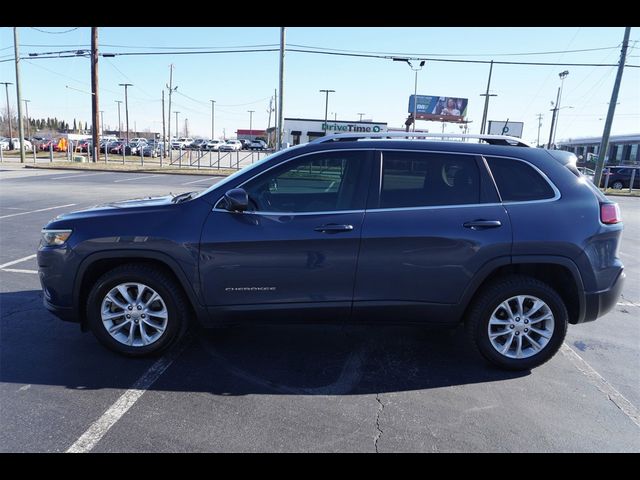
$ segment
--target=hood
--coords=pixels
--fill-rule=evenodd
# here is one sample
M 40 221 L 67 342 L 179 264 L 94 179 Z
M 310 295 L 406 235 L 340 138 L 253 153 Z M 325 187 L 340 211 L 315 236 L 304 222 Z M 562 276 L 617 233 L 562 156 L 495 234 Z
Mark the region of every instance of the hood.
M 172 204 L 172 195 L 157 197 L 151 197 L 113 202 L 97 205 L 93 207 L 82 210 L 74 211 L 57 216 L 53 221 L 78 219 L 90 217 L 110 215 L 122 213 L 137 213 L 138 209 L 151 209 L 164 207 Z

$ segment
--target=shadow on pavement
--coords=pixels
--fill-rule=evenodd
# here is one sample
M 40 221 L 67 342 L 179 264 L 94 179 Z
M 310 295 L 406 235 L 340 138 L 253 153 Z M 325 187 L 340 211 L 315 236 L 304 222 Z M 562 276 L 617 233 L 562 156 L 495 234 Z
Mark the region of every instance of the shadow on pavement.
M 185 350 L 150 390 L 206 392 L 218 395 L 275 394 L 302 395 L 345 395 L 420 390 L 467 384 L 502 381 L 525 376 L 530 372 L 506 372 L 489 366 L 471 347 L 462 328 L 451 330 L 406 326 L 245 326 L 215 330 L 192 329 L 186 340 Z M 40 290 L 0 293 L 0 381 L 7 383 L 57 385 L 73 389 L 128 389 L 157 359 L 133 359 L 122 357 L 103 348 L 90 333 L 82 335 L 78 325 L 61 321 L 44 309 Z

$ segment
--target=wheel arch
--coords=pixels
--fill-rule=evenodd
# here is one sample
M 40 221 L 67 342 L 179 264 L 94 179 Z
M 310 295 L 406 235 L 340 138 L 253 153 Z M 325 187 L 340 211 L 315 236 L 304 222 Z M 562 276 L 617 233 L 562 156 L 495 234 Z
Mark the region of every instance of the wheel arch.
M 108 271 L 125 264 L 143 264 L 156 267 L 172 278 L 182 290 L 186 297 L 194 315 L 200 321 L 206 318 L 207 314 L 206 310 L 201 304 L 191 283 L 176 261 L 164 253 L 155 251 L 125 250 L 111 250 L 92 254 L 83 260 L 79 267 L 75 278 L 73 292 L 73 308 L 78 312 L 82 331 L 88 330 L 86 319 L 86 302 L 91 288 L 99 277 Z
M 475 297 L 484 287 L 496 279 L 511 274 L 521 274 L 535 278 L 547 284 L 557 291 L 566 305 L 569 315 L 569 323 L 576 324 L 584 321 L 586 312 L 586 302 L 583 282 L 577 265 L 569 258 L 557 256 L 536 255 L 511 256 L 511 263 L 502 259 L 491 262 L 481 269 L 464 293 L 460 302 L 464 307 L 463 320 L 465 320 Z

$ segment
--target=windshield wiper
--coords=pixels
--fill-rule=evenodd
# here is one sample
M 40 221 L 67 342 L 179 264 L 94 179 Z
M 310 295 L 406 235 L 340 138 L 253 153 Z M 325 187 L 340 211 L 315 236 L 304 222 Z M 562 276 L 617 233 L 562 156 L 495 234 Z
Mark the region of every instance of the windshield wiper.
M 193 192 L 188 192 L 174 196 L 171 201 L 173 203 L 179 203 L 190 199 L 193 193 L 194 195 L 195 191 L 191 191 Z

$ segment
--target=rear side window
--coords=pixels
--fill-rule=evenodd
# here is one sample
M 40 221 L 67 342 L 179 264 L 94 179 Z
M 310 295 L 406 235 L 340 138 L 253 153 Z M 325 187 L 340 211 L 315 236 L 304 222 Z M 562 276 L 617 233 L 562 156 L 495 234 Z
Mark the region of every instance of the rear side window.
M 485 157 L 490 168 L 503 201 L 529 201 L 549 199 L 554 197 L 555 193 L 547 181 L 531 166 L 525 162 L 512 159 L 496 157 Z
M 380 208 L 398 208 L 430 206 L 474 204 L 480 203 L 480 176 L 474 156 L 440 153 L 435 153 L 383 151 L 382 182 L 380 196 Z

